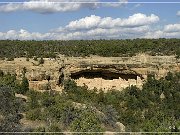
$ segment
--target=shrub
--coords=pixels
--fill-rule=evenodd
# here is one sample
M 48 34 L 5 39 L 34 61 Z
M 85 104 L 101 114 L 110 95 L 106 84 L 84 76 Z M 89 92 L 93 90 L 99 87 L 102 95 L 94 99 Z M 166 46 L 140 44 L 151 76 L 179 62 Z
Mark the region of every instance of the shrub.
M 31 90 L 30 90 L 26 93 L 29 98 L 28 103 L 27 101 L 28 107 L 27 109 L 31 110 L 32 109 L 38 108 L 40 106 L 38 100 L 40 95 L 37 91 Z
M 49 125 L 48 132 L 63 132 L 62 131 L 60 127 L 59 124 L 57 124 L 53 123 L 50 127 Z M 60 133 L 58 133 L 58 134 L 59 134 Z
M 15 59 L 13 57 L 9 57 L 8 59 L 7 57 L 7 61 L 13 61 Z
M 44 64 L 44 59 L 41 57 L 39 61 L 39 64 Z
M 33 59 L 33 60 L 38 61 L 37 57 L 35 56 Z
M 29 58 L 26 58 L 26 61 L 29 61 Z
M 70 130 L 74 132 L 102 132 L 103 130 L 101 126 L 100 122 L 97 116 L 91 111 L 89 111 L 86 107 L 86 110 L 85 110 L 81 113 L 79 118 L 75 119 L 71 124 L 70 126 Z
M 42 119 L 41 116 L 42 116 L 40 108 L 35 108 L 37 109 L 29 110 L 26 114 L 26 118 L 30 120 L 34 120 L 32 121 L 37 120 L 41 120 Z
M 23 77 L 22 82 L 20 86 L 20 88 L 18 92 L 18 93 L 23 94 L 25 94 L 29 89 L 29 83 L 27 78 L 25 77 Z
M 18 114 L 22 111 L 20 110 L 22 103 L 21 101 L 17 101 L 17 98 L 15 97 L 14 90 L 11 88 L 7 86 L 3 87 L 0 87 L 0 117 L 1 115 L 0 124 L 0 131 L 3 132 L 15 132 L 20 131 L 20 126 L 19 121 L 21 118 L 22 117 Z
M 0 77 L 3 77 L 4 73 L 1 69 L 0 72 Z

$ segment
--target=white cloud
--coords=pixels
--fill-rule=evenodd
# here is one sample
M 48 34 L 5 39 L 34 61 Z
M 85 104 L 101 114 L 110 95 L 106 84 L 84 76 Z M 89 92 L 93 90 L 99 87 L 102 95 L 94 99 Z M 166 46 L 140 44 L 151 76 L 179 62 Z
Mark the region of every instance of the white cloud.
M 97 8 L 97 4 L 95 3 L 55 3 L 58 2 L 79 2 L 75 0 L 65 0 L 67 1 L 61 0 L 31 0 L 31 1 L 20 3 L 11 3 L 3 5 L 0 6 L 0 12 L 11 12 L 21 10 L 28 10 L 40 13 L 50 13 L 59 12 L 74 11 L 79 10 L 81 8 L 91 8 L 89 9 Z M 88 0 L 81 0 L 81 2 L 88 2 Z M 97 2 L 97 0 L 91 0 L 91 2 Z
M 180 16 L 180 11 L 178 11 L 176 15 L 179 16 Z
M 128 2 L 128 0 L 117 0 L 117 3 L 108 3 L 102 4 L 103 6 L 108 7 L 119 7 L 127 4 Z
M 159 17 L 153 14 L 149 15 L 151 16 L 147 16 L 144 14 L 139 13 L 135 14 L 131 16 L 127 19 L 123 19 L 120 25 L 121 26 L 131 27 L 138 26 L 147 25 L 158 22 L 159 21 Z
M 74 21 L 70 22 L 66 27 L 68 29 L 74 29 L 72 30 L 81 29 L 87 29 L 95 27 L 97 27 L 101 21 L 101 17 L 93 15 L 89 16 L 91 17 L 87 17 Z
M 144 37 L 147 38 L 179 38 L 180 36 L 180 24 L 169 24 L 167 25 L 166 25 L 162 28 L 164 29 L 158 30 L 150 30 L 147 34 L 146 32 Z
M 176 32 L 180 32 L 180 24 L 168 24 L 170 25 L 165 25 L 164 30 L 165 32 L 170 33 Z
M 143 5 L 139 3 L 140 4 L 137 4 L 133 7 L 136 8 L 141 7 Z
M 147 25 L 158 22 L 159 21 L 159 17 L 153 14 L 149 15 L 151 16 L 147 16 L 144 14 L 138 13 L 131 16 L 130 16 L 126 19 L 116 18 L 114 19 L 110 17 L 106 17 L 102 18 L 99 16 L 92 15 L 88 17 L 87 17 L 77 20 L 70 22 L 66 27 L 66 29 L 73 30 L 87 29 L 94 28 L 106 28 L 123 27 L 135 27 Z M 59 29 L 62 30 L 62 28 Z
M 139 38 L 150 38 L 150 39 L 154 38 L 157 39 L 155 38 L 160 38 L 164 37 L 164 32 L 160 30 L 150 30 L 149 32 L 145 33 L 144 34 L 142 37 Z
M 2 5 L 0 7 L 0 12 L 11 12 L 21 9 L 21 5 L 20 4 L 16 4 L 8 3 L 10 4 Z
M 32 40 L 32 39 L 36 40 L 51 39 L 48 37 L 52 35 L 52 33 L 48 33 L 42 34 L 43 33 L 33 32 L 31 33 L 23 29 L 22 29 L 18 31 L 13 30 L 9 30 L 9 31 L 2 33 L 4 32 L 0 32 L 0 39 L 6 39 L 17 40 L 15 39 L 24 40 Z
M 0 32 L 0 39 L 6 39 L 17 40 L 15 39 L 24 40 L 60 40 L 85 39 L 110 39 L 114 38 L 119 39 L 131 38 L 135 38 L 144 37 L 144 34 L 148 32 L 150 28 L 147 26 L 139 26 L 141 27 L 131 28 L 124 28 L 120 29 L 114 28 L 108 29 L 98 28 L 92 29 L 85 31 L 78 31 L 64 32 L 58 33 L 60 32 L 52 32 L 46 33 L 32 32 L 32 33 L 25 30 L 21 30 L 17 31 L 13 30 L 10 30 L 4 33 Z
M 164 35 L 162 36 L 169 38 L 179 38 L 180 36 L 180 24 L 167 24 L 169 25 L 165 25 L 163 31 Z
M 39 13 L 48 13 L 61 12 L 74 11 L 78 10 L 82 8 L 86 8 L 93 9 L 97 8 L 101 6 L 105 6 L 118 7 L 127 3 L 128 0 L 118 0 L 123 3 L 113 3 L 115 4 L 107 3 L 104 4 L 100 3 L 95 3 L 97 2 L 101 2 L 98 0 L 31 0 L 21 3 L 13 3 L 5 4 L 0 6 L 0 12 L 7 12 L 22 11 L 26 10 L 31 11 L 33 11 Z M 57 2 L 66 2 L 64 3 L 55 3 Z M 71 2 L 72 3 L 67 3 L 67 2 Z
M 31 32 L 25 31 L 27 30 L 22 29 L 18 31 L 13 30 L 7 31 L 9 32 L 0 33 L 0 39 L 12 39 L 29 40 L 33 39 L 38 40 L 50 40 L 48 39 L 56 40 L 60 40 L 81 39 L 105 39 L 118 38 L 122 39 L 127 38 L 134 38 L 145 37 L 145 33 L 147 37 L 150 36 L 151 29 L 151 25 L 159 21 L 159 17 L 153 14 L 149 15 L 149 16 L 144 14 L 138 13 L 126 18 L 120 18 L 102 17 L 93 15 L 69 22 L 66 26 L 58 28 L 47 33 Z

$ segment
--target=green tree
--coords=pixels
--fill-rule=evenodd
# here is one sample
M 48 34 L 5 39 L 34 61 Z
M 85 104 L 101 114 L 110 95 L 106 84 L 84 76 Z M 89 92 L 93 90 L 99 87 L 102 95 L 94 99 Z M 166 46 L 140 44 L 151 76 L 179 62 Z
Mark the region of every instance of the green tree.
M 1 69 L 0 72 L 0 77 L 3 77 L 4 73 Z
M 20 89 L 18 93 L 23 94 L 25 94 L 29 89 L 29 82 L 27 78 L 25 77 L 23 77 L 21 84 Z
M 75 119 L 71 124 L 70 126 L 70 130 L 74 132 L 102 132 L 103 130 L 101 126 L 100 120 L 99 119 L 96 115 L 95 112 L 91 111 L 90 112 L 88 108 L 87 108 L 80 114 L 79 118 Z
M 39 64 L 44 64 L 44 59 L 41 57 L 39 61 Z
M 39 97 L 39 95 L 38 97 L 39 93 L 33 90 L 29 90 L 27 93 L 28 99 L 29 97 L 27 104 L 29 110 L 37 108 L 40 106 L 38 101 Z
M 11 88 L 7 86 L 3 86 L 5 87 L 0 87 L 0 100 L 0 131 L 3 132 L 14 132 L 21 131 L 21 127 L 19 121 L 21 118 L 20 114 L 19 113 L 21 112 L 20 107 L 21 109 L 22 102 L 18 102 L 17 98 L 15 96 L 14 90 Z
M 36 61 L 38 60 L 36 56 L 32 59 Z
M 106 106 L 103 110 L 104 115 L 105 113 L 105 122 L 109 125 L 113 127 L 115 127 L 115 123 L 117 122 L 119 117 L 118 114 L 118 113 L 112 105 L 110 105 Z

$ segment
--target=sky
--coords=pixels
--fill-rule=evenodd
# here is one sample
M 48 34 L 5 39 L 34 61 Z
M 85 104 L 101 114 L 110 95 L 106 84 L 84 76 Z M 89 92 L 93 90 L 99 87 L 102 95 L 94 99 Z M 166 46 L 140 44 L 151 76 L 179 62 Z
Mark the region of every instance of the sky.
M 0 39 L 23 40 L 66 40 L 107 39 L 123 39 L 146 38 L 180 38 L 180 1 L 178 0 L 117 0 L 48 0 L 0 0 Z

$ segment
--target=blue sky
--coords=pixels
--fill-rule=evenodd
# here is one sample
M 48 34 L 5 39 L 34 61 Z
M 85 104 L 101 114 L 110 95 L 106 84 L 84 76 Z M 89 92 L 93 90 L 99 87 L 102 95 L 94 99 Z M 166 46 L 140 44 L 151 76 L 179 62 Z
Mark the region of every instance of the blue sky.
M 109 39 L 114 38 L 118 39 L 135 38 L 159 38 L 163 37 L 168 38 L 180 38 L 180 3 L 150 3 L 128 3 L 136 0 L 119 0 L 126 3 L 95 3 L 97 2 L 101 2 L 106 0 L 93 0 L 92 3 L 72 3 L 61 5 L 64 3 L 48 3 L 43 3 L 43 0 L 39 3 L 28 3 L 28 1 L 25 3 L 0 3 L 0 39 L 19 39 L 24 40 L 33 39 L 37 40 L 52 39 L 64 40 L 75 39 Z M 156 2 L 170 2 L 170 0 L 156 0 Z M 23 0 L 11 0 L 11 2 L 26 2 Z M 136 2 L 149 2 L 147 1 L 137 0 Z M 110 0 L 113 2 L 117 2 L 118 0 Z M 90 1 L 86 0 L 80 0 L 84 2 Z M 9 2 L 1 0 L 0 2 Z M 174 2 L 179 2 L 178 0 L 174 0 Z M 52 2 L 53 0 L 49 0 L 49 2 Z M 110 17 L 112 19 L 107 19 Z M 56 2 L 58 0 L 54 0 Z

